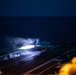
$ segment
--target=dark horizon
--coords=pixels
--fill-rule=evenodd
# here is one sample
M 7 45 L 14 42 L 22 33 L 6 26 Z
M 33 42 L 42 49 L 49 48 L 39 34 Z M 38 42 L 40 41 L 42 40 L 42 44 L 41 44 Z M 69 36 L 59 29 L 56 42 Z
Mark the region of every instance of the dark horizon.
M 44 16 L 42 17 L 37 16 L 39 17 L 34 16 L 36 17 L 32 17 L 28 16 L 30 17 L 0 17 L 0 36 L 10 36 L 23 37 L 27 38 L 28 37 L 35 38 L 39 38 L 50 41 L 55 40 L 59 40 L 63 41 L 67 40 L 65 41 L 70 40 L 76 40 L 76 34 L 75 36 L 76 32 L 76 17 L 49 17 L 51 16 L 47 17 Z

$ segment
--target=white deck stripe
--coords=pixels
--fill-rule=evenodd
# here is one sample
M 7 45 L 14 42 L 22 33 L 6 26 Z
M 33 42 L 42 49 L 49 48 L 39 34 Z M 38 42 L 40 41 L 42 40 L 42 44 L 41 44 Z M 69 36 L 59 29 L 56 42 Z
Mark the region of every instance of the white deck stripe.
M 53 65 L 44 70 L 37 75 L 41 75 L 41 74 L 49 69 L 55 65 L 59 63 L 57 63 Z M 75 48 L 71 49 L 72 50 Z M 68 53 L 67 51 L 66 53 Z M 64 54 L 65 54 L 65 53 L 64 52 Z M 63 58 L 63 60 L 64 60 L 64 59 Z
M 59 58 L 59 57 L 68 53 L 75 49 L 74 47 L 73 49 L 69 50 L 61 55 L 58 56 L 42 64 L 28 71 L 21 75 L 26 75 L 35 70 L 40 68 L 45 65 L 53 61 L 54 59 Z
M 36 75 L 40 75 L 44 72 L 53 67 L 57 64 L 59 63 L 57 63 L 53 65 L 42 71 L 38 74 Z

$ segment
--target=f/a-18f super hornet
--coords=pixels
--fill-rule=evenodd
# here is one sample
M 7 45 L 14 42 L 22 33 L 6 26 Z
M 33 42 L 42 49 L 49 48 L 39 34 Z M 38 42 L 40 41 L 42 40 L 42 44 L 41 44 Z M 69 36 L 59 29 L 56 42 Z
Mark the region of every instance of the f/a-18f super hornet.
M 11 46 L 12 48 L 9 48 L 9 52 L 6 53 L 7 53 L 0 56 L 0 60 L 7 60 L 11 58 L 15 58 L 15 57 L 18 57 L 22 55 L 29 55 L 30 53 L 33 54 L 34 52 L 35 54 L 37 53 L 37 54 L 40 53 L 40 51 L 44 50 L 45 49 L 52 47 L 52 45 L 51 46 L 49 42 L 46 41 L 40 41 L 39 37 L 38 39 L 36 38 L 36 39 L 31 39 L 31 38 L 28 38 L 28 39 L 22 39 L 20 38 L 13 40 L 13 42 L 11 42 L 11 44 L 12 46 Z M 8 48 L 7 48 L 8 49 Z M 12 48 L 13 48 L 13 49 Z M 12 49 L 12 50 L 11 49 Z M 6 51 L 6 50 L 5 51 Z

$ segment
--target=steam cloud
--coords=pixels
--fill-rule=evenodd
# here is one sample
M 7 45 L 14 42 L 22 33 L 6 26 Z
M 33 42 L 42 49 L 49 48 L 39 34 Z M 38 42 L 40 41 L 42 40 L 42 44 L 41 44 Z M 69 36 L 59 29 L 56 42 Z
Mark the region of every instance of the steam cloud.
M 0 44 L 3 46 L 0 46 L 4 48 L 2 50 L 7 51 L 15 50 L 20 47 L 23 46 L 35 43 L 36 39 L 27 38 L 27 39 L 22 38 L 18 37 L 2 37 L 1 41 L 3 39 L 2 43 Z M 0 51 L 1 52 L 1 49 Z

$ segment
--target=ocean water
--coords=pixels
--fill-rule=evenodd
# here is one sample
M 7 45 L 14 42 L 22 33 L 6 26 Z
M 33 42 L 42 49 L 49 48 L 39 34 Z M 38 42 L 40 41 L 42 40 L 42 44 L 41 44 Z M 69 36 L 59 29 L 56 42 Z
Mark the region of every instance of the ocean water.
M 76 41 L 76 17 L 0 17 L 0 49 L 4 48 L 8 48 L 9 47 L 8 43 L 9 42 L 5 40 L 7 36 L 8 37 L 13 37 L 28 38 L 40 38 L 40 40 L 45 41 L 43 40 L 48 41 L 52 44 L 60 42 L 71 41 Z

